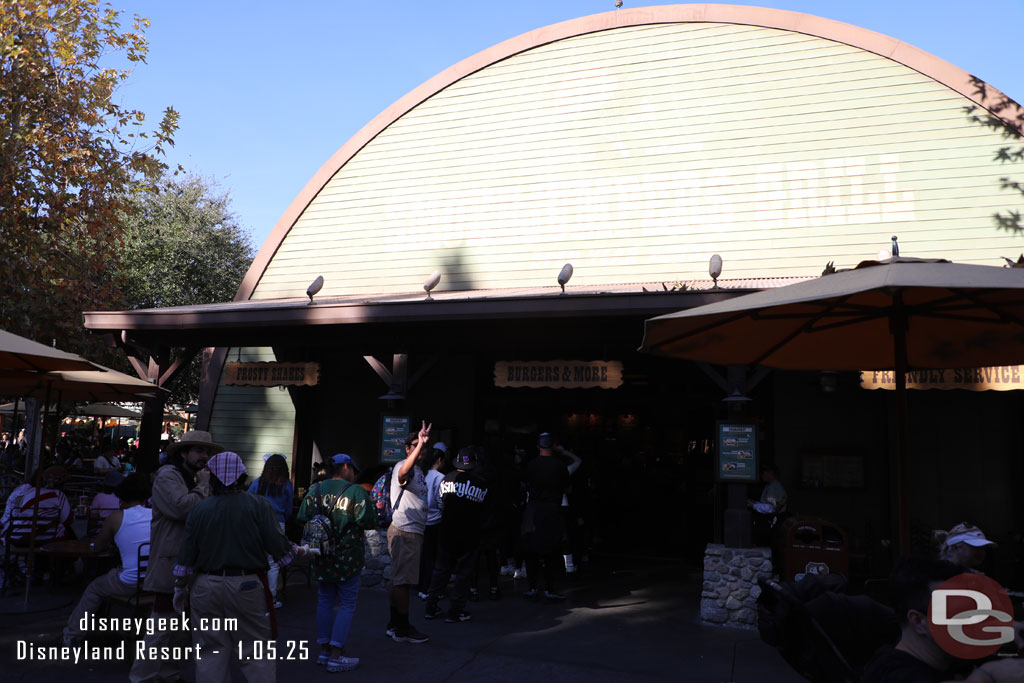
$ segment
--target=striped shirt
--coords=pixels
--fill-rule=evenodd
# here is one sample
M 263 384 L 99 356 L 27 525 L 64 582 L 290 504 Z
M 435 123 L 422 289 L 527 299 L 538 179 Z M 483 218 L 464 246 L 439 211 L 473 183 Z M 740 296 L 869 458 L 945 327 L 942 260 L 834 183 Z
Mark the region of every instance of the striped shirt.
M 35 544 L 40 545 L 50 541 L 64 537 L 73 519 L 71 507 L 66 495 L 62 491 L 46 488 L 39 489 L 32 487 L 22 494 L 20 506 L 13 510 L 9 523 L 11 542 L 22 545 L 27 544 L 33 533 L 33 519 L 38 501 L 38 519 L 36 523 Z M 59 522 L 56 527 L 48 526 L 44 529 L 38 529 L 39 523 L 46 523 L 54 520 Z

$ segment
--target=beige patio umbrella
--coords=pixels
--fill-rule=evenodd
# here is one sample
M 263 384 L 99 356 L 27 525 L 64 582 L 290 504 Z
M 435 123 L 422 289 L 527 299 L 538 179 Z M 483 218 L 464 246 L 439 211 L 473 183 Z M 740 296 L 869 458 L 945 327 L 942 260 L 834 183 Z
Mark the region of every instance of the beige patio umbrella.
M 901 550 L 909 550 L 909 464 L 907 434 L 906 370 L 1024 364 L 1024 269 L 957 264 L 946 261 L 894 257 L 884 261 L 865 261 L 853 269 L 775 289 L 767 290 L 647 320 L 641 350 L 660 355 L 728 365 L 756 365 L 795 370 L 894 370 L 897 400 L 896 430 L 899 465 L 899 536 Z
M 58 350 L 6 331 L 0 330 L 0 369 L 36 371 L 97 370 L 98 366 L 77 355 Z
M 0 370 L 0 394 L 14 396 L 43 396 L 50 392 L 59 392 L 61 400 L 82 400 L 98 402 L 136 399 L 141 396 L 153 396 L 156 392 L 165 390 L 145 381 L 117 371 L 99 366 L 94 366 L 98 369 L 83 371 L 70 371 L 39 373 L 29 376 L 22 374 L 7 374 L 7 371 Z

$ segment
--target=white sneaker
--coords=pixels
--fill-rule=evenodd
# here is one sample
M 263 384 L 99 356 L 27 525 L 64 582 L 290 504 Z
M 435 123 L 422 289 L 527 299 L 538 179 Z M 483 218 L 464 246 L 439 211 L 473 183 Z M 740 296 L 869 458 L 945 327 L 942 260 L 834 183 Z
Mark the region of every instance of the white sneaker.
M 283 607 L 283 603 L 280 601 L 275 601 L 274 604 L 274 608 L 276 609 L 280 609 Z
M 525 568 L 520 568 L 515 570 L 514 571 L 514 579 L 527 579 L 527 572 Z
M 335 658 L 329 658 L 326 664 L 326 671 L 331 672 L 348 671 L 353 670 L 358 667 L 360 660 L 357 658 L 353 658 L 342 656 Z
M 505 565 L 501 567 L 499 572 L 501 576 L 514 576 L 516 571 L 515 567 L 511 565 Z
M 428 593 L 422 592 L 418 592 L 417 595 L 420 600 L 425 600 L 429 597 Z

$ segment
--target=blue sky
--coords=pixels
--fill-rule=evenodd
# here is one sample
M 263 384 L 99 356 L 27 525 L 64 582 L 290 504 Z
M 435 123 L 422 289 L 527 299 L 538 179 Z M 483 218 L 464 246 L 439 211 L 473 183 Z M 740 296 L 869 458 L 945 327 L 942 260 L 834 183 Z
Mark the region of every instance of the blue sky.
M 377 0 L 363 3 L 320 0 L 278 1 L 112 0 L 113 7 L 151 18 L 149 64 L 138 66 L 119 96 L 125 105 L 144 110 L 155 123 L 164 107 L 173 105 L 181 115 L 180 130 L 167 161 L 214 180 L 229 193 L 240 224 L 251 232 L 255 247 L 260 247 L 288 205 L 328 158 L 370 120 L 407 92 L 453 64 L 506 39 L 553 23 L 615 9 L 613 0 Z M 972 4 L 947 0 L 777 0 L 733 2 L 803 12 L 864 27 L 899 39 L 942 58 L 983 79 L 1018 101 L 1024 100 L 1024 76 L 1019 63 L 1019 32 L 1024 23 L 1024 0 L 975 0 Z M 679 3 L 625 0 L 626 8 Z

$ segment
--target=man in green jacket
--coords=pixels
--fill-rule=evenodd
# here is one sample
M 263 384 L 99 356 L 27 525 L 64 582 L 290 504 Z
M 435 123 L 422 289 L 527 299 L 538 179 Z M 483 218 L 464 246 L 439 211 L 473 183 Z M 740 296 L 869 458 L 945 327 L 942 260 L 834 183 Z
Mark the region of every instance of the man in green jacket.
M 318 642 L 321 648 L 317 664 L 326 666 L 328 671 L 334 672 L 355 669 L 360 659 L 345 656 L 344 650 L 355 609 L 365 557 L 364 531 L 376 526 L 376 512 L 364 488 L 353 483 L 359 470 L 348 454 L 336 454 L 332 460 L 332 477 L 313 486 L 304 499 L 298 514 L 299 521 L 308 522 L 320 513 L 329 518 L 332 525 L 333 551 L 330 555 L 313 558 L 313 569 L 319 584 L 317 619 Z
M 197 504 L 188 515 L 177 563 L 173 570 L 175 578 L 174 600 L 177 611 L 185 611 L 186 596 L 190 599 L 193 624 L 192 639 L 196 652 L 196 683 L 219 683 L 230 680 L 230 661 L 237 655 L 242 672 L 248 683 L 274 683 L 276 679 L 276 661 L 259 647 L 268 647 L 276 637 L 272 599 L 266 576 L 269 556 L 282 567 L 309 550 L 293 546 L 282 531 L 269 500 L 246 491 L 247 471 L 240 457 L 232 452 L 220 452 L 208 461 L 214 478 L 213 495 Z M 218 629 L 201 624 L 225 623 L 229 619 L 236 619 L 236 629 Z

